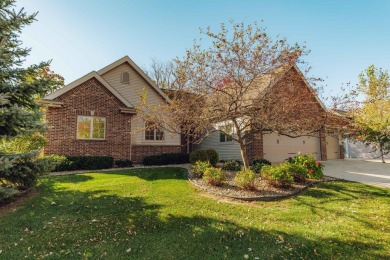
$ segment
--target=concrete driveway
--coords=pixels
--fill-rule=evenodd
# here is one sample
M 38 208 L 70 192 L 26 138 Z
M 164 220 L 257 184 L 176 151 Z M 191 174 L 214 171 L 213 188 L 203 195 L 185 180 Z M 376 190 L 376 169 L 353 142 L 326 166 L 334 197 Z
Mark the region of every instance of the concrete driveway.
M 377 160 L 369 160 L 347 159 L 342 160 L 334 160 L 324 161 L 323 164 L 325 165 L 324 174 L 328 176 L 347 180 L 354 181 L 377 186 L 388 188 L 390 188 L 390 163 L 382 163 Z

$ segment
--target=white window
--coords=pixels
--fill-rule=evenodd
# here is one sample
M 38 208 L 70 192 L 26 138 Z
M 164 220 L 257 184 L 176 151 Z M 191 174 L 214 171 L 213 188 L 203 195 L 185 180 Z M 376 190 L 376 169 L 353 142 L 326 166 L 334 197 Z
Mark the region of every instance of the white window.
M 105 117 L 83 116 L 78 116 L 77 119 L 77 139 L 85 139 L 104 140 L 105 138 L 106 122 L 106 118 Z
M 123 72 L 121 75 L 121 82 L 125 84 L 129 84 L 130 82 L 130 77 L 128 72 Z
M 220 127 L 220 142 L 232 142 L 233 138 L 232 140 L 233 129 L 232 125 L 225 125 Z
M 154 123 L 146 123 L 145 126 L 145 140 L 152 141 L 159 141 L 164 140 L 164 132 L 162 128 L 156 127 Z

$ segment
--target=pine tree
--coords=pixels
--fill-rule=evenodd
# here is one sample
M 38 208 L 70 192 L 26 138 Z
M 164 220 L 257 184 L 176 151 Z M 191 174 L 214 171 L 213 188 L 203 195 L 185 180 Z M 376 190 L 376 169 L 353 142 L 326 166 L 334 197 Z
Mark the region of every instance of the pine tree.
M 41 108 L 35 101 L 63 85 L 63 80 L 61 76 L 52 72 L 49 68 L 50 61 L 23 67 L 25 59 L 29 54 L 30 49 L 22 47 L 22 43 L 19 38 L 23 27 L 29 25 L 34 21 L 37 14 L 28 15 L 23 8 L 17 12 L 15 9 L 15 0 L 1 0 L 0 3 L 0 138 L 1 144 L 6 144 L 11 142 L 18 138 L 27 136 L 44 130 L 44 124 L 42 119 Z M 7 153 L 0 154 L 0 182 L 4 185 L 16 186 L 26 188 L 34 184 L 38 176 L 42 172 L 36 161 L 37 152 L 31 151 L 25 151 L 22 153 L 13 150 L 11 155 L 7 150 Z

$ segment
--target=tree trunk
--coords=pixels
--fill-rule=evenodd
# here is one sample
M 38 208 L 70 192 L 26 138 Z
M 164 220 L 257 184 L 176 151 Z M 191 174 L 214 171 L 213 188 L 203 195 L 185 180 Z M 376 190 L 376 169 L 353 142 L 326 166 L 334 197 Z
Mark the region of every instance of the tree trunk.
M 244 168 L 247 169 L 249 168 L 249 162 L 247 157 L 246 148 L 242 141 L 244 140 L 241 139 L 240 143 L 239 141 L 241 155 L 243 160 Z
M 240 149 L 241 154 L 245 170 L 249 168 L 249 162 L 246 151 L 246 148 L 244 144 L 244 140 L 243 138 L 241 129 L 240 129 L 238 124 L 236 120 L 232 120 L 236 129 L 237 133 L 237 142 L 239 143 Z
M 384 156 L 383 147 L 381 143 L 379 143 L 380 153 L 381 159 L 383 164 L 384 162 L 385 164 Z

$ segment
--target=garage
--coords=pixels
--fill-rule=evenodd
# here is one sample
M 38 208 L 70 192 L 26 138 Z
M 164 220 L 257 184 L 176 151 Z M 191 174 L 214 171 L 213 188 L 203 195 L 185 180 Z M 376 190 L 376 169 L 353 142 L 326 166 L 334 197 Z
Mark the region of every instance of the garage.
M 339 143 L 338 136 L 332 135 L 327 135 L 326 138 L 327 157 L 328 160 L 337 159 L 339 159 Z
M 277 133 L 263 134 L 263 150 L 264 158 L 272 162 L 272 163 L 281 162 L 290 157 L 297 155 L 298 153 L 307 154 L 312 154 L 316 160 L 320 160 L 320 145 L 319 138 L 315 136 L 305 136 L 294 138 L 276 134 Z

